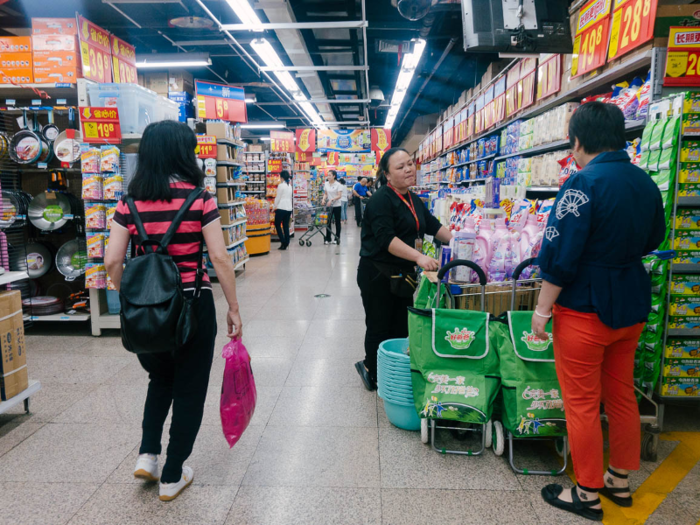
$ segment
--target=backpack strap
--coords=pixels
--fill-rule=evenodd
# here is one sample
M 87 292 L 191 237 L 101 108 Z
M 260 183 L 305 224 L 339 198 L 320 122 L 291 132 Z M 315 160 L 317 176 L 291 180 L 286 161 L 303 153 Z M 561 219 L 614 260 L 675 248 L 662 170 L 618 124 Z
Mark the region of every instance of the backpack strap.
M 137 208 L 133 199 L 131 196 L 126 196 L 125 200 L 127 205 L 129 209 L 138 233 L 139 245 L 143 247 L 144 252 L 145 254 L 145 249 L 144 245 L 149 239 L 149 238 L 139 214 Z M 157 247 L 153 246 L 153 250 L 155 251 Z
M 165 250 L 169 244 L 186 214 L 194 202 L 201 194 L 204 191 L 203 188 L 196 188 L 191 191 L 173 220 L 170 226 L 163 237 L 160 242 L 162 249 Z

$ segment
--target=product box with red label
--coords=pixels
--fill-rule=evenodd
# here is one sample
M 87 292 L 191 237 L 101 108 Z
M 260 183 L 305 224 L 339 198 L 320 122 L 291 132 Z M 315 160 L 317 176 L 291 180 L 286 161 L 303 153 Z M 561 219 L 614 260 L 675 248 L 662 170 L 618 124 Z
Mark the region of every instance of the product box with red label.
M 78 35 L 78 30 L 76 18 L 32 18 L 32 34 L 37 35 L 54 35 L 58 34 L 67 35 Z
M 24 327 L 20 290 L 0 292 L 0 396 L 2 400 L 8 400 L 25 390 L 28 386 L 28 377 L 26 363 Z

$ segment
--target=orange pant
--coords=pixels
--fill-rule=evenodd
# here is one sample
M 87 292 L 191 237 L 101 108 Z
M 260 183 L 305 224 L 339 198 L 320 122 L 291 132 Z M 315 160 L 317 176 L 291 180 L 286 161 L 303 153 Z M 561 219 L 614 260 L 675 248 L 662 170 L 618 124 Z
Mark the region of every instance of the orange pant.
M 610 465 L 620 469 L 638 470 L 640 461 L 640 419 L 633 383 L 634 359 L 635 351 L 644 323 L 621 329 L 614 330 L 601 322 L 595 313 L 582 313 L 555 305 L 553 324 L 553 339 L 556 369 L 562 392 L 574 469 L 577 481 L 580 485 L 593 489 L 604 487 L 603 440 L 600 417 L 600 403 L 604 404 L 609 423 Z

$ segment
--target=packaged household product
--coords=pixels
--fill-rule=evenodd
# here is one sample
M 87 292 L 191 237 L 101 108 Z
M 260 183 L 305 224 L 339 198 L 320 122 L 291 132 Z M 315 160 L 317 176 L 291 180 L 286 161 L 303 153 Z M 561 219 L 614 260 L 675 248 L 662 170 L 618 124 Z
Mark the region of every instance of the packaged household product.
M 676 167 L 676 163 L 677 155 L 675 148 L 661 150 L 657 167 L 657 171 L 666 170 L 675 171 Z
M 661 141 L 662 149 L 674 148 L 676 146 L 680 129 L 680 116 L 673 116 L 668 119 L 665 127 L 663 132 Z
M 111 231 L 112 223 L 117 207 L 117 203 L 105 203 L 105 213 L 106 229 Z
M 103 197 L 103 177 L 98 173 L 82 173 L 82 200 L 101 200 Z
M 648 171 L 655 172 L 659 170 L 659 161 L 661 157 L 662 151 L 658 149 L 656 150 L 652 150 L 650 151 L 646 168 Z
M 87 249 L 89 258 L 104 258 L 105 254 L 105 247 L 104 243 L 105 239 L 104 233 L 100 232 L 87 232 L 86 237 Z
M 205 176 L 212 177 L 216 177 L 216 169 L 217 163 L 216 159 L 208 158 L 204 160 L 204 170 Z
M 660 121 L 656 121 L 650 122 L 645 126 L 641 139 L 640 148 L 642 152 L 650 150 L 651 138 L 655 126 L 659 124 Z
M 670 316 L 668 325 L 669 329 L 688 330 L 695 330 L 700 329 L 700 316 Z
M 491 220 L 487 219 L 483 219 L 479 231 L 474 248 L 474 262 L 481 267 L 484 272 L 488 274 L 489 265 L 492 255 L 492 246 L 491 239 L 494 233 L 494 232 L 491 228 Z
M 664 396 L 685 397 L 695 397 L 700 396 L 700 378 L 668 378 L 664 377 L 662 381 L 662 390 L 661 394 Z
M 652 174 L 652 179 L 656 184 L 661 192 L 669 192 L 673 175 L 673 171 L 669 170 L 662 170 Z
M 700 340 L 676 339 L 669 338 L 666 342 L 665 353 L 665 358 L 700 358 Z
M 86 288 L 93 288 L 102 289 L 106 288 L 106 270 L 103 263 L 86 263 L 85 280 L 85 284 Z
M 614 86 L 613 91 L 613 95 L 611 102 L 619 107 L 625 117 L 626 120 L 631 120 L 635 118 L 639 105 L 639 101 L 637 94 L 643 83 L 642 79 L 639 77 L 635 77 L 630 84 L 623 82 Z
M 676 230 L 700 230 L 700 211 L 693 209 L 678 209 L 676 213 L 675 224 Z
M 681 148 L 681 154 L 680 158 L 681 162 L 700 162 L 700 142 L 696 141 L 683 141 Z
M 112 201 L 121 199 L 123 192 L 123 176 L 116 174 L 108 176 L 104 180 L 104 188 L 103 192 L 105 200 L 112 200 Z
M 696 197 L 700 196 L 700 183 L 695 183 L 683 184 L 679 184 L 678 196 L 683 197 Z
M 472 261 L 474 257 L 474 251 L 476 239 L 476 233 L 467 231 L 461 231 L 456 233 L 453 239 L 453 259 L 468 260 Z M 453 282 L 467 283 L 471 282 L 473 278 L 473 271 L 468 268 L 463 266 L 455 267 L 451 272 L 451 277 Z
M 658 120 L 653 126 L 651 131 L 651 135 L 649 141 L 649 150 L 657 150 L 661 149 L 662 145 L 662 139 L 665 128 L 667 121 L 665 120 Z
M 677 377 L 681 378 L 696 377 L 700 377 L 700 359 L 676 359 L 673 358 L 665 360 L 663 373 L 664 377 Z
M 579 171 L 579 168 L 572 154 L 562 159 L 557 161 L 560 167 L 558 184 L 560 189 L 568 179 L 573 175 Z
M 119 172 L 119 159 L 120 151 L 118 147 L 114 146 L 101 146 L 101 151 L 100 172 Z
M 700 231 L 678 231 L 674 240 L 674 245 L 673 249 L 678 250 L 696 250 L 700 249 Z
M 100 203 L 85 203 L 85 220 L 86 228 L 92 230 L 104 230 L 106 227 L 106 208 L 104 204 Z
M 442 246 L 441 257 L 441 268 L 447 264 L 452 260 L 452 255 L 450 246 Z M 442 279 L 442 282 L 447 283 L 449 279 L 449 273 L 445 273 Z
M 684 93 L 683 112 L 685 114 L 695 114 L 700 113 L 700 92 L 690 91 Z
M 555 199 L 551 197 L 551 199 L 544 200 L 541 202 L 537 212 L 537 223 L 541 229 L 546 226 L 550 214 L 554 205 Z
M 693 135 L 700 135 L 700 114 L 684 114 L 681 125 L 684 134 Z
M 690 163 L 681 163 L 681 167 L 679 171 L 679 183 L 700 183 L 700 164 Z
M 638 105 L 635 117 L 635 119 L 644 119 L 647 117 L 649 105 L 651 98 L 651 72 L 649 71 L 647 75 L 644 83 L 637 93 Z
M 96 147 L 91 147 L 89 146 L 81 150 L 81 169 L 82 173 L 100 173 L 100 149 Z

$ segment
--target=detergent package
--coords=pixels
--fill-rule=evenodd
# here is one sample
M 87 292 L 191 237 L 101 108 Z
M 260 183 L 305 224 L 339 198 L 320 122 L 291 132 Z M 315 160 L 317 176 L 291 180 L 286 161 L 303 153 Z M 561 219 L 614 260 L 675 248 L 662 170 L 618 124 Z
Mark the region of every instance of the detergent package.
M 649 71 L 646 78 L 644 83 L 637 93 L 638 105 L 635 117 L 637 119 L 642 120 L 646 118 L 648 113 L 649 105 L 651 98 L 651 71 Z
M 700 142 L 696 141 L 683 141 L 681 148 L 681 162 L 700 162 Z
M 700 358 L 700 340 L 678 339 L 669 338 L 666 343 L 665 352 L 665 358 L 678 358 L 676 359 Z
M 676 146 L 678 139 L 680 127 L 680 116 L 675 116 L 668 119 L 662 135 L 661 143 L 662 149 L 674 148 Z
M 664 367 L 664 377 L 678 377 L 682 378 L 695 377 L 700 377 L 700 359 L 672 359 L 674 358 L 665 360 Z
M 662 381 L 662 390 L 661 394 L 664 396 L 683 397 L 696 397 L 700 396 L 700 378 L 676 378 L 672 377 L 670 378 L 664 377 Z

